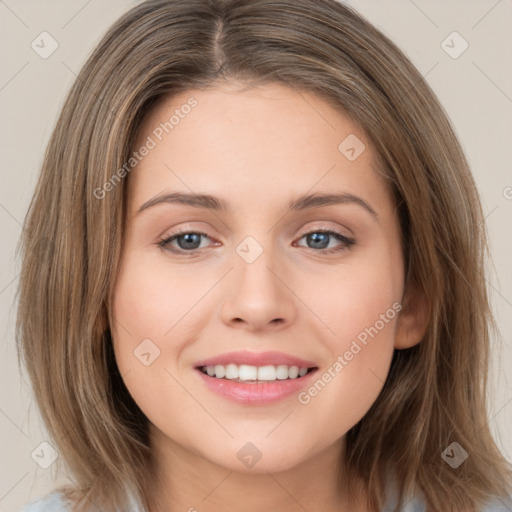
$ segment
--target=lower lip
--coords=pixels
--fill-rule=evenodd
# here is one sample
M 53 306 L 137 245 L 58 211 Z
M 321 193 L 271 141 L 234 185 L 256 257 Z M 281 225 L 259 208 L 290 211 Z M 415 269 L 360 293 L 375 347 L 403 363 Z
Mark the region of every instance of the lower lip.
M 313 375 L 316 373 L 317 369 L 311 371 L 302 377 L 294 379 L 287 379 L 264 382 L 243 383 L 224 378 L 220 379 L 208 376 L 199 369 L 195 369 L 199 374 L 206 386 L 213 391 L 238 403 L 252 405 L 262 405 L 277 402 L 298 393 L 308 385 Z

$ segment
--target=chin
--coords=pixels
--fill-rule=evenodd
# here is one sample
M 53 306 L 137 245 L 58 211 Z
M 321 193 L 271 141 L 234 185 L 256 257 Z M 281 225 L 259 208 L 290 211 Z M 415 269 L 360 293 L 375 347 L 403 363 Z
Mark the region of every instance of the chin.
M 288 470 L 302 463 L 307 457 L 301 458 L 296 445 L 284 446 L 281 442 L 278 446 L 267 440 L 266 443 L 262 443 L 246 441 L 233 441 L 234 446 L 225 448 L 219 453 L 212 454 L 208 459 L 215 464 L 235 472 L 241 473 L 254 474 L 275 473 Z M 227 456 L 230 451 L 234 456 Z

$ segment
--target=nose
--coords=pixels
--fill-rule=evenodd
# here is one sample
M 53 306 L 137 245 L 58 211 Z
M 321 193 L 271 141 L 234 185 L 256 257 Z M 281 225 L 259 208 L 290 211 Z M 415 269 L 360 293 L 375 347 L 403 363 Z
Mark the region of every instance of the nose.
M 256 332 L 263 331 L 275 331 L 280 330 L 292 324 L 297 316 L 295 297 L 293 292 L 288 273 L 283 271 L 269 251 L 264 251 L 253 263 L 248 263 L 241 258 L 235 261 L 235 268 L 230 274 L 229 279 L 226 284 L 225 298 L 221 310 L 222 320 L 232 327 L 244 329 Z

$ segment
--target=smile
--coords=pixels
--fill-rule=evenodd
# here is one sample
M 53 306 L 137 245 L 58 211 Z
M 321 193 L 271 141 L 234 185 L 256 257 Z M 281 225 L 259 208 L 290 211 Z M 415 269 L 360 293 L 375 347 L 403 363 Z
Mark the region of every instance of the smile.
M 305 376 L 308 372 L 308 368 L 299 368 L 298 366 L 278 365 L 255 366 L 249 365 L 238 365 L 234 364 L 222 365 L 219 364 L 215 365 L 210 365 L 201 367 L 201 371 L 211 377 L 218 379 L 226 379 L 238 382 L 255 383 L 259 381 L 267 382 L 279 380 L 296 379 Z
M 241 365 L 229 364 L 227 365 L 208 365 L 195 368 L 196 373 L 207 391 L 211 391 L 224 399 L 243 405 L 252 406 L 272 404 L 296 395 L 312 384 L 312 379 L 318 370 L 317 367 L 309 368 L 281 365 L 268 365 L 259 367 L 248 365 Z M 209 375 L 208 370 L 213 374 Z

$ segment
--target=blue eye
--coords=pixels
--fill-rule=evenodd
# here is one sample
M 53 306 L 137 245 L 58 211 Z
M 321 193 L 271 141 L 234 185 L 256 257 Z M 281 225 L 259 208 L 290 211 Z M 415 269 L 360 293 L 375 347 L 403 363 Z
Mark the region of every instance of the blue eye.
M 325 253 L 332 253 L 341 251 L 351 246 L 355 243 L 355 240 L 351 239 L 336 231 L 330 230 L 315 230 L 304 235 L 300 238 L 306 238 L 308 244 L 312 244 L 312 249 L 320 249 L 316 252 Z M 328 248 L 329 242 L 334 239 L 341 243 L 341 246 Z
M 316 230 L 303 235 L 300 239 L 306 238 L 310 248 L 315 250 L 315 252 L 326 253 L 332 253 L 341 251 L 347 249 L 355 243 L 355 240 L 351 239 L 336 231 L 330 230 Z M 159 241 L 158 244 L 162 249 L 172 253 L 193 256 L 201 247 L 202 237 L 212 240 L 206 233 L 193 231 L 179 232 Z M 337 247 L 333 247 L 329 248 L 329 242 L 334 239 L 340 243 Z M 172 245 L 173 241 L 177 243 L 178 247 Z
M 170 236 L 160 241 L 158 245 L 164 249 L 174 253 L 179 253 L 195 251 L 200 248 L 201 237 L 211 238 L 206 234 L 202 232 L 183 231 Z M 170 243 L 177 241 L 179 248 L 172 247 Z

